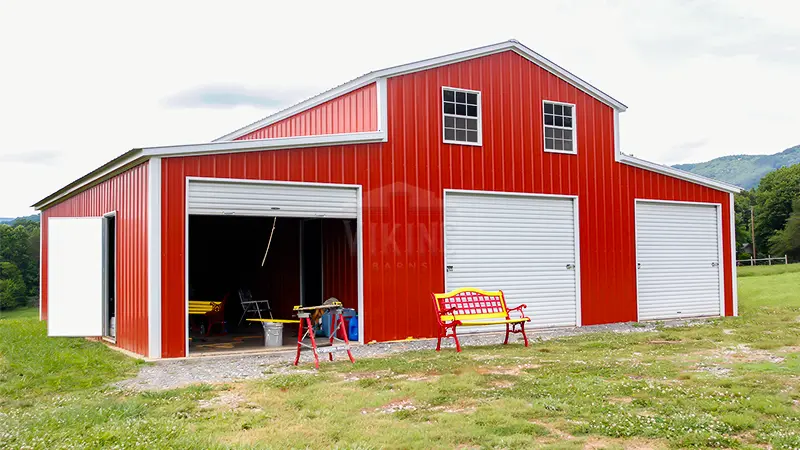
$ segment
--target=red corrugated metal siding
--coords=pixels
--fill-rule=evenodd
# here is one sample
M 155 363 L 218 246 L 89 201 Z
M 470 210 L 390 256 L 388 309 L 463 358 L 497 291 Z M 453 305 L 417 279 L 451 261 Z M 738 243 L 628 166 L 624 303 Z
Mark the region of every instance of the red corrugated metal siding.
M 322 222 L 323 262 L 323 298 L 335 297 L 341 301 L 345 307 L 358 309 L 358 273 L 357 264 L 356 227 L 356 221 L 326 220 Z
M 148 350 L 147 286 L 147 203 L 148 163 L 143 163 L 124 172 L 42 212 L 42 268 L 41 279 L 42 287 L 41 298 L 42 318 L 47 319 L 47 293 L 48 247 L 47 243 L 48 219 L 52 217 L 97 217 L 116 210 L 117 244 L 116 254 L 117 298 L 117 346 L 135 353 L 145 355 Z
M 725 267 L 725 313 L 732 314 L 729 194 L 614 162 L 613 109 L 515 54 L 508 52 L 388 79 L 389 141 L 385 143 L 164 159 L 163 167 L 164 356 L 182 356 L 185 343 L 183 277 L 185 176 L 197 176 L 356 184 L 363 185 L 365 339 L 385 340 L 435 335 L 429 292 L 442 290 L 444 285 L 442 226 L 443 188 L 579 195 L 582 317 L 584 325 L 636 320 L 636 300 L 634 222 L 634 198 L 642 198 L 721 203 L 723 211 L 723 263 Z M 481 90 L 483 105 L 483 147 L 442 144 L 441 131 L 441 85 Z M 577 111 L 578 156 L 543 152 L 541 116 L 542 99 L 576 103 Z
M 234 140 L 260 139 L 302 136 L 377 131 L 377 85 L 373 83 L 343 95 L 312 108 L 244 135 Z
M 300 304 L 300 220 L 280 218 L 277 222 L 275 236 L 271 244 L 269 254 L 257 280 L 261 285 L 253 287 L 255 298 L 266 298 L 271 300 L 270 305 L 275 318 L 286 319 L 291 319 L 294 313 L 293 306 Z M 262 245 L 258 248 L 259 256 L 263 256 L 266 245 Z M 263 234 L 265 239 L 269 232 L 269 228 L 264 227 Z M 260 297 L 256 296 L 260 293 L 264 294 Z M 272 226 L 269 222 L 266 226 Z

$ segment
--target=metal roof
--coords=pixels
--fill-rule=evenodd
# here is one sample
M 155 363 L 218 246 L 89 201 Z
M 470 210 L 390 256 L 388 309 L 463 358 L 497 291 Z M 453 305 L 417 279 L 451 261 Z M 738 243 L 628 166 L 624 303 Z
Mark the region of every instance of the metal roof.
M 132 149 L 32 205 L 36 209 L 43 209 L 105 180 L 152 157 L 163 157 L 265 150 L 362 143 L 385 142 L 387 138 L 385 125 L 377 131 L 371 132 L 234 141 L 235 138 L 283 119 L 371 83 L 395 76 L 424 70 L 506 51 L 513 51 L 542 67 L 620 112 L 627 110 L 625 105 L 515 40 L 508 41 L 371 72 L 215 140 L 209 143 L 140 148 Z M 738 192 L 742 189 L 733 185 L 625 155 L 618 155 L 618 162 L 729 192 Z
M 538 65 L 620 112 L 627 110 L 627 106 L 563 68 L 514 39 L 508 41 L 423 60 L 370 72 L 283 110 L 213 140 L 217 142 L 233 140 L 248 133 L 284 119 L 374 82 L 379 79 L 392 77 L 424 70 L 507 51 L 512 51 Z

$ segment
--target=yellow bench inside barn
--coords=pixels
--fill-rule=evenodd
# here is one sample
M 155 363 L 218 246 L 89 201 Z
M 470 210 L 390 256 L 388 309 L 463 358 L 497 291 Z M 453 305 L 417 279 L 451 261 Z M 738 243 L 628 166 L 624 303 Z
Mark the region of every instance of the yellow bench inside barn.
M 221 310 L 222 302 L 204 301 L 197 301 L 189 300 L 189 314 L 194 315 L 203 315 L 209 312 L 217 312 Z

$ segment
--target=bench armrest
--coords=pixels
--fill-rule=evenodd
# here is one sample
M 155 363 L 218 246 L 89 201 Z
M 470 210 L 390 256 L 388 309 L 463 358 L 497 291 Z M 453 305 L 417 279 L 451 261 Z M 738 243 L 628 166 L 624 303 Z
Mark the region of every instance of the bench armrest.
M 518 306 L 513 308 L 508 309 L 507 312 L 509 313 L 513 311 L 517 311 L 519 312 L 521 317 L 523 318 L 528 317 L 524 314 L 524 310 L 527 306 L 526 304 L 522 304 Z
M 437 316 L 436 316 L 438 323 L 442 326 L 451 326 L 460 324 L 460 321 L 454 319 L 450 321 L 443 320 L 443 316 L 449 315 L 453 315 L 458 310 L 455 306 L 450 308 L 443 309 L 437 311 Z

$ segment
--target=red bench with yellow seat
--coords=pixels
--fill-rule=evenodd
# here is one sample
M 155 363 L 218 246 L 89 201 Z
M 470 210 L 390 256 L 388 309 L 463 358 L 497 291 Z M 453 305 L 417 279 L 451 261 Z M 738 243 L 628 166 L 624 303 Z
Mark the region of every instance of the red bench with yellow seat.
M 432 297 L 435 307 L 438 324 L 438 338 L 436 351 L 440 351 L 442 338 L 454 338 L 457 352 L 461 351 L 460 345 L 456 331 L 458 326 L 474 326 L 505 325 L 506 331 L 504 344 L 508 343 L 510 333 L 522 333 L 525 347 L 529 345 L 524 326 L 531 319 L 524 315 L 525 303 L 514 308 L 507 308 L 503 291 L 485 291 L 475 288 L 462 288 L 441 294 L 432 293 Z M 510 312 L 518 312 L 520 317 L 511 317 Z

